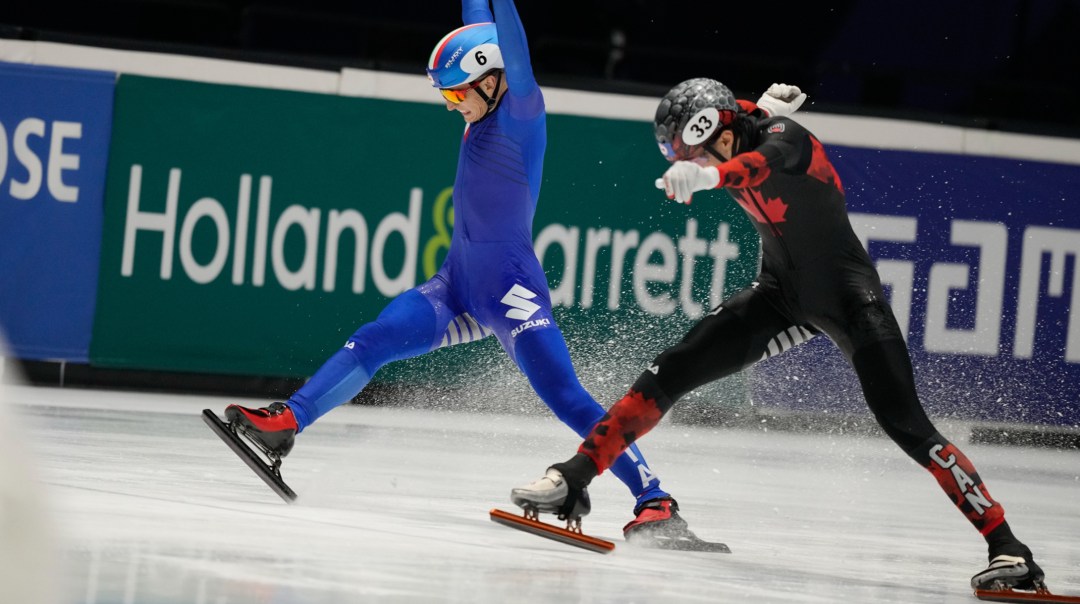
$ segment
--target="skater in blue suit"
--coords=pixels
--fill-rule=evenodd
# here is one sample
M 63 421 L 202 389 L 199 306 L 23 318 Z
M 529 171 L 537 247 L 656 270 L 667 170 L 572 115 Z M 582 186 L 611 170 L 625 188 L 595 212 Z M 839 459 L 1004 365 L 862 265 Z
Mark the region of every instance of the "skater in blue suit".
M 463 26 L 449 33 L 435 46 L 428 64 L 428 76 L 445 99 L 447 111 L 457 111 L 466 123 L 461 143 L 453 197 L 455 216 L 453 238 L 443 266 L 431 279 L 391 301 L 374 322 L 364 324 L 288 401 L 257 409 L 229 405 L 225 415 L 262 449 L 279 459 L 290 451 L 296 434 L 326 413 L 357 395 L 380 367 L 391 361 L 417 356 L 447 345 L 472 342 L 493 334 L 556 416 L 584 438 L 605 412 L 578 381 L 563 337 L 553 318 L 546 277 L 532 247 L 533 218 L 539 195 L 546 141 L 545 101 L 532 72 L 524 30 L 512 0 L 494 0 L 494 18 L 486 0 L 463 0 Z M 634 518 L 624 529 L 627 538 L 661 545 L 690 534 L 674 502 L 634 445 L 612 465 L 612 472 L 628 487 L 634 499 Z

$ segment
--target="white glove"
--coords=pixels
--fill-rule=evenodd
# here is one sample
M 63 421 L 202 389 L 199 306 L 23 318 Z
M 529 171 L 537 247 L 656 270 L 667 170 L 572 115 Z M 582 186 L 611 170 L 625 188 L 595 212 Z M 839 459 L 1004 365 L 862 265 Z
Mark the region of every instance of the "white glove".
M 680 203 L 690 203 L 693 192 L 717 188 L 720 182 L 720 174 L 715 166 L 702 166 L 696 163 L 687 161 L 677 161 L 665 173 L 662 178 L 656 180 L 655 184 L 658 189 L 663 189 L 669 199 L 673 199 Z
M 758 107 L 766 111 L 770 117 L 786 116 L 796 112 L 806 99 L 807 95 L 800 90 L 797 86 L 773 83 L 757 102 Z

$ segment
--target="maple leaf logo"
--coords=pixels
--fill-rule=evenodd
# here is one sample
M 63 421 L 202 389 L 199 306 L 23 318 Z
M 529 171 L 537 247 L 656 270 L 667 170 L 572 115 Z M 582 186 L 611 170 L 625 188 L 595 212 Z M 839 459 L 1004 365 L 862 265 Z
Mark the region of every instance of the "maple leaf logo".
M 759 223 L 775 225 L 786 221 L 785 215 L 789 205 L 779 198 L 771 198 L 765 200 L 759 189 L 743 189 L 738 191 L 737 202 L 747 213 Z

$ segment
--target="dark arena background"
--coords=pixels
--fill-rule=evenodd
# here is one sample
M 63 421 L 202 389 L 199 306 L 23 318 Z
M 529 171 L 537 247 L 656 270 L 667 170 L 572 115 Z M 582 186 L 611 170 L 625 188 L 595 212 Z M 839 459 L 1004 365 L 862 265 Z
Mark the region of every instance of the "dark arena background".
M 882 115 L 989 129 L 1075 136 L 1080 132 L 1080 117 L 1061 102 L 1075 94 L 1080 66 L 1074 35 L 1080 28 L 1080 6 L 1068 0 L 1010 0 L 942 9 L 940 3 L 922 0 L 892 6 L 866 0 L 844 0 L 825 4 L 785 2 L 762 7 L 749 3 L 680 3 L 638 0 L 524 2 L 518 9 L 527 28 L 534 67 L 542 85 L 654 95 L 687 78 L 707 75 L 728 83 L 737 92 L 752 92 L 773 81 L 796 83 L 809 94 L 816 110 L 861 115 Z M 13 39 L 40 40 L 206 56 L 327 69 L 343 66 L 421 74 L 432 46 L 460 16 L 460 7 L 453 2 L 408 0 L 384 3 L 339 1 L 109 0 L 82 3 L 41 0 L 34 2 L 9 2 L 0 7 L 0 36 Z
M 986 565 L 985 544 L 925 472 L 883 435 L 847 361 L 823 335 L 690 393 L 639 444 L 697 535 L 730 544 L 733 555 L 644 549 L 621 540 L 634 500 L 606 473 L 589 486 L 594 506 L 584 532 L 616 541 L 616 553 L 601 556 L 497 526 L 486 518 L 492 506 L 516 512 L 506 495 L 574 453 L 581 439 L 556 419 L 493 337 L 388 364 L 358 396 L 306 429 L 281 468 L 299 503 L 287 506 L 199 421 L 201 410 L 285 400 L 393 298 L 432 277 L 444 259 L 455 225 L 453 187 L 463 124 L 424 76 L 433 45 L 462 22 L 461 4 L 453 1 L 11 0 L 0 4 L 0 408 L 0 509 L 0 602 L 67 604 L 335 604 L 341 602 L 974 602 L 967 579 Z M 820 138 L 843 184 L 851 225 L 874 261 L 911 354 L 920 399 L 940 432 L 962 448 L 1044 570 L 1054 593 L 1080 594 L 1080 148 L 1080 3 L 1070 0 L 783 3 L 517 0 L 533 68 L 547 107 L 547 146 L 532 243 L 550 284 L 553 310 L 582 384 L 605 409 L 619 399 L 653 358 L 756 275 L 760 243 L 750 220 L 726 192 L 698 193 L 690 206 L 667 201 L 652 183 L 667 169 L 651 131 L 657 101 L 675 84 L 693 77 L 717 78 L 743 99 L 757 100 L 772 83 L 796 84 L 809 97 L 792 118 Z M 468 341 L 471 327 L 460 323 L 447 341 Z

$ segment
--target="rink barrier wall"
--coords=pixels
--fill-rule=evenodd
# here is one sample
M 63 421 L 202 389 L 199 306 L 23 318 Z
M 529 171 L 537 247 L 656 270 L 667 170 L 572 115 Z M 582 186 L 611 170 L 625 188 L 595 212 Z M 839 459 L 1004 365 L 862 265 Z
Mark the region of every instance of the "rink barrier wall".
M 14 354 L 26 359 L 62 359 L 84 362 L 88 360 L 100 248 L 106 160 L 108 156 L 115 75 L 109 72 L 0 63 L 0 329 L 7 332 Z
M 962 417 L 1076 426 L 1075 328 L 1068 324 L 1075 287 L 1075 219 L 1054 214 L 1075 199 L 1073 166 L 1080 165 L 1080 141 L 992 132 L 903 121 L 823 115 L 804 110 L 797 118 L 829 144 L 847 190 L 857 229 L 884 230 L 886 238 L 864 237 L 886 277 L 910 284 L 908 335 L 922 389 L 935 384 L 927 403 L 933 411 Z M 112 69 L 116 71 L 316 92 L 326 95 L 440 104 L 423 77 L 344 69 L 340 73 L 257 66 L 228 61 L 5 40 L 0 42 L 0 59 Z M 545 89 L 553 127 L 544 195 L 538 216 L 538 233 L 544 212 L 561 213 L 551 188 L 572 183 L 567 196 L 580 200 L 583 188 L 620 184 L 611 175 L 636 172 L 612 160 L 601 177 L 554 178 L 551 158 L 564 158 L 570 175 L 586 164 L 575 131 L 582 124 L 626 121 L 626 134 L 615 139 L 615 145 L 648 147 L 647 125 L 655 99 Z M 754 374 L 753 398 L 756 405 L 837 412 L 861 401 L 843 360 L 824 349 L 820 339 L 779 359 L 798 364 L 799 354 L 811 354 L 823 380 L 813 388 L 801 388 L 812 383 L 779 360 L 761 365 Z M 988 337 L 986 325 L 988 289 L 1003 291 L 996 337 Z M 603 249 L 603 222 L 585 228 L 581 246 Z M 1028 239 L 1043 240 L 1048 233 L 1060 238 L 1050 248 L 1025 254 Z M 652 203 L 653 195 L 639 184 L 627 207 Z M 668 338 L 681 332 L 674 318 L 650 323 L 665 330 Z M 1004 304 L 1014 294 L 1025 297 L 1034 312 Z M 941 340 L 974 347 L 965 352 L 937 350 Z M 998 274 L 1003 265 L 1005 277 L 995 276 L 994 288 L 982 288 L 984 273 Z M 934 344 L 927 349 L 924 315 L 933 322 Z M 911 164 L 919 166 L 921 184 L 903 176 Z M 663 168 L 654 158 L 637 170 L 649 174 Z M 1023 283 L 1017 271 L 1033 263 L 1039 266 Z M 806 391 L 836 393 L 840 399 L 808 396 Z M 574 314 L 582 304 L 579 296 L 562 311 Z M 556 133 L 561 118 L 568 118 L 566 136 Z M 550 274 L 560 260 L 544 258 Z M 436 130 L 453 121 L 444 119 L 433 122 Z M 565 283 L 553 276 L 554 294 Z M 658 213 L 670 211 L 670 206 L 650 206 Z M 738 280 L 732 277 L 723 288 L 727 292 Z M 564 290 L 585 291 L 584 283 Z M 674 317 L 690 320 L 681 309 Z
M 106 197 L 100 285 L 91 359 L 99 366 L 232 374 L 309 375 L 362 323 L 373 321 L 393 297 L 432 277 L 443 261 L 453 229 L 452 186 L 462 123 L 433 105 L 122 75 L 117 85 L 115 122 Z M 559 321 L 585 364 L 596 332 L 623 334 L 603 337 L 600 353 L 639 366 L 656 351 L 629 347 L 684 329 L 753 275 L 757 253 L 755 232 L 733 204 L 723 211 L 674 208 L 660 211 L 647 200 L 656 190 L 637 186 L 656 159 L 652 143 L 634 143 L 641 123 L 552 115 L 547 126 L 551 138 L 542 203 L 535 219 L 536 251 L 548 270 Z M 444 371 L 390 369 L 405 380 L 476 381 L 467 363 Z M 412 165 L 422 155 L 422 171 Z

